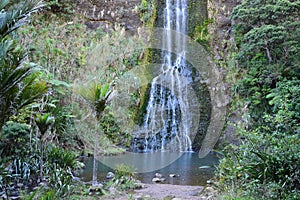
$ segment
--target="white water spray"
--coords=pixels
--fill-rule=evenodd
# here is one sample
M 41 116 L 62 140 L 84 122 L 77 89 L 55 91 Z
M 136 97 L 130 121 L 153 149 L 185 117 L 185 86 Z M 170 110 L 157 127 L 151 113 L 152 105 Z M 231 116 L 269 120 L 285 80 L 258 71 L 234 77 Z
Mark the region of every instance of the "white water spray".
M 144 134 L 143 151 L 153 151 L 159 149 L 175 149 L 181 151 L 192 151 L 192 144 L 189 135 L 192 118 L 191 120 L 190 110 L 188 102 L 188 87 L 187 82 L 182 74 L 186 67 L 185 59 L 184 59 L 187 47 L 186 40 L 183 36 L 187 31 L 187 0 L 166 0 L 166 6 L 164 9 L 164 25 L 163 44 L 162 49 L 166 49 L 162 54 L 163 62 L 161 68 L 161 74 L 153 79 L 150 90 L 149 99 L 144 120 L 143 127 Z M 180 49 L 180 53 L 176 55 L 173 54 L 175 46 Z M 176 34 L 171 34 L 171 30 L 176 31 Z

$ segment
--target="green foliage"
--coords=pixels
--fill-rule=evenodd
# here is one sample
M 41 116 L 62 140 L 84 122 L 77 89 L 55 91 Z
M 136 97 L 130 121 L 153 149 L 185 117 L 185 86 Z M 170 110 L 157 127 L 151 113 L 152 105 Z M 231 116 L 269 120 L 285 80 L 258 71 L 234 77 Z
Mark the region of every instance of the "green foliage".
M 72 107 L 70 106 L 66 106 L 56 105 L 55 107 L 51 109 L 51 115 L 55 118 L 54 122 L 52 126 L 52 130 L 55 135 L 58 142 L 57 146 L 58 145 L 63 146 L 67 146 L 72 147 L 77 146 L 73 143 L 76 143 L 74 133 L 74 116 L 72 112 Z
M 271 90 L 267 96 L 268 102 L 272 107 L 271 114 L 264 114 L 259 126 L 250 130 L 239 129 L 239 137 L 242 138 L 238 146 L 230 145 L 225 149 L 224 156 L 219 165 L 218 173 L 220 188 L 224 188 L 225 191 L 233 188 L 237 191 L 243 191 L 241 195 L 257 197 L 261 197 L 264 199 L 298 199 L 300 196 L 300 163 L 299 161 L 300 151 L 299 147 L 300 143 L 299 132 L 300 134 L 300 127 L 299 123 L 300 119 L 299 111 L 300 105 L 300 81 L 295 79 L 293 80 L 284 80 L 277 83 L 277 87 Z
M 132 166 L 130 166 L 123 164 L 119 164 L 121 165 L 117 165 L 114 170 L 115 172 L 115 177 L 118 179 L 124 176 L 131 177 L 135 176 L 134 175 L 134 171 L 132 170 L 134 170 Z
M 9 56 L 2 60 L 1 69 L 0 68 L 1 73 L 0 77 L 1 81 L 0 86 L 0 97 L 1 107 L 0 111 L 1 115 L 0 120 L 0 126 L 2 127 L 9 117 L 16 113 L 20 109 L 34 102 L 44 94 L 48 89 L 48 87 L 44 81 L 39 81 L 37 75 L 34 71 L 34 66 L 28 66 L 23 64 L 22 57 L 25 54 L 15 48 L 16 47 L 11 47 L 8 52 L 5 52 L 4 55 Z M 9 57 L 10 54 L 13 57 Z
M 209 43 L 208 43 L 210 39 L 210 34 L 208 29 L 208 25 L 212 23 L 212 20 L 204 20 L 202 23 L 195 26 L 195 30 L 192 32 L 194 33 L 193 37 L 195 41 L 196 41 L 207 48 L 209 48 Z
M 116 122 L 115 118 L 112 112 L 109 112 L 105 111 L 101 120 L 100 121 L 100 126 L 103 131 L 105 135 L 113 144 L 118 145 L 125 147 L 129 147 L 131 139 L 131 134 L 128 134 L 121 129 Z
M 153 24 L 155 19 L 156 9 L 156 1 L 154 0 L 146 1 L 148 0 L 141 0 L 141 2 L 140 6 L 137 7 L 137 11 L 139 12 L 141 20 L 145 25 L 148 25 L 153 26 Z
M 44 134 L 45 134 L 49 127 L 55 120 L 50 114 L 51 113 L 47 113 L 43 114 L 37 114 L 35 121 L 37 125 L 38 129 L 39 128 L 41 135 L 42 138 Z
M 24 157 L 28 155 L 29 155 L 29 148 L 26 146 L 30 138 L 30 128 L 27 124 L 23 124 L 11 122 L 7 122 L 5 126 L 3 127 L 2 132 L 0 136 L 0 153 L 1 157 L 10 157 L 12 160 L 20 157 Z
M 109 84 L 105 84 L 101 85 L 101 84 L 95 82 L 91 82 L 87 87 L 82 87 L 78 88 L 78 92 L 80 95 L 87 103 L 95 113 L 98 120 L 100 120 L 102 116 L 104 110 L 107 105 L 107 101 L 111 92 L 109 89 L 110 85 Z
M 46 159 L 48 163 L 49 166 L 54 169 L 55 168 L 60 168 L 65 171 L 67 172 L 69 169 L 73 170 L 77 169 L 78 165 L 76 158 L 76 154 L 68 150 L 63 149 L 61 148 L 53 147 L 49 149 L 47 153 L 47 157 Z
M 267 99 L 269 100 L 269 104 L 272 105 L 272 112 L 275 113 L 267 116 L 271 119 L 268 122 L 273 129 L 274 132 L 283 132 L 287 134 L 296 135 L 300 133 L 300 112 L 299 114 L 300 106 L 300 79 L 294 79 L 292 80 L 284 80 L 278 83 L 276 88 L 271 90 L 270 94 L 267 95 Z M 276 120 L 272 120 L 273 117 Z
M 38 179 L 40 178 L 41 170 L 45 181 L 50 190 L 55 190 L 55 197 L 58 198 L 70 194 L 73 190 L 73 171 L 79 168 L 80 166 L 76 159 L 76 155 L 70 151 L 50 145 L 42 145 L 48 147 L 43 150 L 43 156 L 41 157 L 39 150 L 35 148 L 36 144 L 41 145 L 35 139 L 29 140 L 29 126 L 25 124 L 21 124 L 12 122 L 8 122 L 3 128 L 0 144 L 1 148 L 5 148 L 1 155 L 0 178 L 0 194 L 5 193 L 9 196 L 14 191 L 24 189 L 17 187 L 19 183 L 25 186 L 32 187 L 36 187 Z M 36 194 L 40 199 L 49 189 L 43 189 Z M 2 161 L 4 161 L 4 165 L 2 167 Z M 7 162 L 9 158 L 10 162 Z
M 44 200 L 51 200 L 59 198 L 59 196 L 57 196 L 55 191 L 53 190 L 36 189 L 36 190 L 31 193 L 32 194 L 22 196 L 22 199 L 27 200 L 33 200 L 37 199 Z
M 119 190 L 124 190 L 135 189 L 137 186 L 137 182 L 131 177 L 123 176 L 118 179 L 116 179 L 114 178 L 110 183 L 109 181 L 106 185 L 106 187 L 113 187 L 118 189 Z
M 300 102 L 300 92 L 299 94 L 300 80 L 298 79 L 294 79 L 290 80 L 284 79 L 283 81 L 279 82 L 278 83 L 276 88 L 272 89 L 270 93 L 267 97 L 270 101 L 269 100 L 269 104 L 273 106 L 274 112 L 277 112 L 282 109 L 286 109 L 290 111 L 291 109 L 296 110 L 292 113 L 294 113 L 294 115 L 289 117 L 295 118 L 295 117 L 299 119 L 299 112 L 298 115 L 295 111 L 299 110 L 300 106 L 299 104 Z M 287 108 L 282 107 L 287 105 Z
M 11 195 L 12 192 L 23 189 L 18 186 L 18 184 L 20 184 L 25 185 L 29 187 L 33 187 L 36 185 L 36 181 L 38 176 L 38 165 L 36 161 L 38 161 L 37 156 L 33 153 L 30 154 L 23 157 L 19 156 L 19 157 L 13 160 L 7 165 L 0 166 L 0 194 L 4 194 L 7 196 Z
M 232 18 L 235 19 L 241 20 L 241 23 L 238 25 L 242 31 L 248 31 L 253 28 L 256 27 L 267 24 L 274 24 L 278 23 L 282 24 L 288 21 L 294 21 L 299 14 L 300 4 L 298 1 L 288 0 L 248 0 L 241 2 L 241 4 L 235 7 L 232 13 Z
M 47 169 L 45 169 L 51 173 L 46 173 L 49 177 L 49 184 L 51 188 L 55 190 L 55 195 L 59 197 L 65 196 L 70 194 L 71 193 L 73 189 L 72 184 L 73 184 L 72 179 L 72 171 L 76 170 L 79 166 L 77 161 L 76 159 L 76 155 L 70 151 L 55 147 L 48 149 L 47 153 L 46 154 L 46 161 L 47 161 L 46 165 Z
M 29 64 L 24 64 L 26 53 L 22 47 L 18 45 L 18 41 L 12 38 L 12 33 L 27 21 L 29 14 L 38 10 L 42 6 L 39 1 L 28 0 L 17 4 L 9 4 L 9 1 L 2 1 L 0 5 L 1 14 L 0 19 L 1 23 L 0 28 L 0 105 L 1 103 L 0 112 L 0 130 L 7 120 L 11 116 L 23 107 L 32 103 L 46 92 L 48 88 L 44 81 L 39 81 L 35 69 L 35 65 L 31 63 Z
M 243 80 L 238 81 L 236 86 L 238 94 L 243 98 L 245 102 L 250 102 L 250 107 L 249 111 L 251 116 L 258 122 L 262 116 L 263 111 L 269 112 L 271 109 L 267 102 L 266 97 L 272 88 L 276 88 L 276 83 L 284 78 L 290 79 L 294 77 L 300 78 L 299 63 L 300 39 L 300 25 L 299 20 L 300 14 L 300 4 L 298 1 L 280 0 L 276 1 L 272 0 L 263 1 L 259 0 L 252 1 L 248 0 L 235 7 L 232 13 L 232 19 L 238 22 L 235 26 L 235 32 L 238 49 L 238 53 L 236 58 L 238 62 L 238 67 L 247 70 Z
M 48 96 L 47 104 L 51 103 L 56 106 L 51 107 L 40 105 L 44 107 L 43 112 L 49 112 L 55 119 L 52 130 L 60 142 L 70 138 L 75 137 L 74 121 L 73 114 L 70 109 L 74 109 L 74 101 L 78 101 L 78 98 L 70 97 L 70 85 L 78 85 L 82 86 L 95 78 L 95 74 L 99 75 L 99 85 L 105 85 L 109 82 L 114 83 L 114 80 L 123 75 L 123 72 L 136 66 L 139 64 L 140 51 L 135 51 L 136 41 L 128 41 L 123 29 L 117 28 L 116 32 L 105 34 L 100 30 L 94 31 L 87 30 L 81 20 L 76 17 L 72 19 L 72 22 L 66 22 L 60 18 L 54 15 L 48 16 L 46 19 L 44 15 L 39 15 L 35 17 L 34 22 L 18 31 L 23 39 L 23 43 L 31 50 L 29 57 L 31 61 L 38 63 L 46 68 L 43 77 L 47 82 L 51 84 L 51 95 Z M 118 129 L 116 121 L 111 116 L 107 116 L 103 121 L 103 126 L 109 135 L 117 136 L 118 132 L 112 132 Z M 102 110 L 103 106 L 99 101 L 97 110 Z M 81 107 L 85 103 L 83 99 L 78 102 Z M 84 83 L 73 83 L 76 79 Z M 60 81 L 70 84 L 59 84 Z M 75 113 L 80 115 L 81 110 Z M 125 138 L 130 134 L 126 132 Z M 64 107 L 71 103 L 70 107 Z M 41 110 L 41 107 L 37 109 Z
M 115 176 L 111 181 L 106 184 L 106 187 L 114 187 L 118 189 L 123 190 L 133 189 L 137 187 L 137 183 L 135 179 L 132 177 L 134 176 L 133 169 L 131 166 L 120 164 L 121 165 L 117 165 L 114 170 L 115 170 Z
M 122 146 L 120 147 L 113 143 L 111 139 L 109 139 L 104 135 L 103 134 L 100 138 L 100 141 L 99 141 L 101 149 L 101 155 L 105 155 L 108 156 L 121 154 L 126 152 L 126 149 Z M 125 144 L 121 144 L 123 145 Z
M 122 123 L 126 124 L 126 126 L 122 127 L 122 131 L 128 127 L 128 122 L 133 115 L 133 110 L 137 108 L 137 106 L 128 108 L 121 108 L 119 104 L 117 108 L 113 107 L 116 105 L 108 105 L 112 109 L 122 109 L 122 111 L 118 112 L 119 116 L 114 113 L 114 116 L 109 113 L 110 109 L 105 109 L 103 110 L 108 102 L 104 102 L 105 99 L 110 100 L 116 93 L 113 92 L 100 100 L 99 100 L 97 104 L 92 103 L 97 95 L 97 84 L 101 87 L 109 83 L 110 87 L 116 87 L 118 92 L 118 96 L 120 96 L 119 92 L 120 90 L 126 99 L 131 93 L 132 89 L 127 87 L 135 81 L 133 78 L 124 79 L 127 73 L 125 72 L 138 66 L 141 55 L 141 50 L 135 50 L 144 43 L 137 37 L 128 37 L 124 29 L 117 27 L 117 31 L 102 37 L 100 42 L 92 46 L 87 58 L 87 62 L 86 66 L 82 67 L 80 71 L 79 76 L 75 83 L 77 87 L 74 91 L 84 97 L 80 103 L 82 105 L 78 113 L 82 113 L 83 118 L 88 120 L 89 112 L 84 113 L 83 105 L 89 105 L 94 114 L 98 114 L 97 118 L 101 120 L 100 126 L 104 128 L 109 137 L 114 137 L 114 142 L 115 140 L 123 140 L 117 132 L 112 132 L 119 129 L 118 125 Z M 121 136 L 125 136 L 125 145 L 127 145 L 130 132 L 126 130 Z M 133 97 L 129 103 L 123 105 L 137 105 L 137 97 Z M 124 84 L 123 80 L 129 81 Z M 98 111 L 101 111 L 101 118 L 100 116 Z M 80 126 L 83 126 L 83 119 Z M 101 89 L 99 87 L 98 92 L 99 93 Z M 117 134 L 119 139 L 116 139 Z M 128 89 L 123 89 L 122 87 L 127 88 Z M 87 101 L 84 99 L 90 99 Z M 94 119 L 90 119 L 91 122 Z
M 225 150 L 225 156 L 221 161 L 219 165 L 217 174 L 219 179 L 219 187 L 224 189 L 224 191 L 234 188 L 238 191 L 243 191 L 242 195 L 257 197 L 262 197 L 265 199 L 284 199 L 294 196 L 299 198 L 299 194 L 300 190 L 299 186 L 300 166 L 299 160 L 300 152 L 299 148 L 300 140 L 298 135 L 288 135 L 278 131 L 275 136 L 272 131 L 270 134 L 270 127 L 264 126 L 266 127 L 261 127 L 248 133 L 243 131 L 241 133 L 242 139 L 240 146 L 230 145 Z
M 71 16 L 74 12 L 74 5 L 73 1 L 69 0 L 46 0 L 46 7 L 52 12 L 61 15 L 63 17 L 67 17 L 65 18 L 71 17 Z
M 44 200 L 51 200 L 56 198 L 55 193 L 55 191 L 53 190 L 48 190 L 50 191 L 46 191 L 46 192 L 39 196 L 38 197 L 39 199 Z
M 0 28 L 0 32 L 1 38 L 3 38 L 17 29 L 26 23 L 27 23 L 27 19 L 31 12 L 32 13 L 38 11 L 39 9 L 43 7 L 43 5 L 40 0 L 29 0 L 23 1 L 17 4 L 12 4 L 9 0 L 5 0 L 0 2 L 0 13 L 1 11 L 0 20 L 1 21 Z
M 68 128 L 73 125 L 73 118 L 70 108 L 65 106 L 68 102 L 67 96 L 69 92 L 70 85 L 62 80 L 68 80 L 74 77 L 75 68 L 85 64 L 85 45 L 88 46 L 91 38 L 83 40 L 72 40 L 73 49 L 62 48 L 65 39 L 58 34 L 73 33 L 84 36 L 85 27 L 75 24 L 62 31 L 58 23 L 63 21 L 57 20 L 53 27 L 41 28 L 44 24 L 43 17 L 37 23 L 33 23 L 23 28 L 18 32 L 14 31 L 27 22 L 31 13 L 37 11 L 42 5 L 39 1 L 27 0 L 25 1 L 0 1 L 0 8 L 0 68 L 0 130 L 2 129 L 0 136 L 0 197 L 4 194 L 8 197 L 13 193 L 23 190 L 25 187 L 31 189 L 39 186 L 37 192 L 27 198 L 32 199 L 59 199 L 72 191 L 73 178 L 72 171 L 79 167 L 74 154 L 59 147 L 48 148 L 51 141 L 56 138 L 63 138 L 68 141 L 64 133 L 73 129 Z M 41 67 L 28 61 L 35 61 L 48 69 Z M 41 135 L 34 131 L 35 127 L 40 130 Z M 61 70 L 64 64 L 71 67 Z M 43 180 L 44 189 L 38 185 Z M 53 34 L 55 39 L 46 36 Z M 29 54 L 26 47 L 32 50 Z M 48 130 L 50 135 L 44 135 Z M 69 51 L 73 54 L 68 57 Z M 62 70 L 62 74 L 57 71 Z
M 263 112 L 269 112 L 271 109 L 266 98 L 269 93 L 271 89 L 275 87 L 277 82 L 281 76 L 280 73 L 280 67 L 274 65 L 266 66 L 258 62 L 252 65 L 256 67 L 250 68 L 245 76 L 237 81 L 235 87 L 235 91 L 239 95 L 248 103 L 248 107 L 252 118 L 256 121 L 260 120 Z
M 87 30 L 85 25 L 77 17 L 73 17 L 72 22 L 67 22 L 61 18 L 55 15 L 43 15 L 42 14 L 34 16 L 34 21 L 27 26 L 20 29 L 19 33 L 22 40 L 22 44 L 31 50 L 29 57 L 30 61 L 37 63 L 45 68 L 51 75 L 53 79 L 64 81 L 71 84 L 78 76 L 82 72 L 81 68 L 86 67 L 87 61 L 87 56 L 90 45 L 98 42 L 104 33 L 100 30 L 95 31 Z
M 242 105 L 243 109 L 247 108 L 247 123 L 239 126 L 237 132 L 240 139 L 240 145 L 228 145 L 224 150 L 224 156 L 219 165 L 217 173 L 219 181 L 219 188 L 224 191 L 232 191 L 236 196 L 249 197 L 257 199 L 300 199 L 300 165 L 299 160 L 300 152 L 299 148 L 300 142 L 299 134 L 300 130 L 300 92 L 299 54 L 300 46 L 299 34 L 300 26 L 299 20 L 300 14 L 300 2 L 289 0 L 245 0 L 235 7 L 232 14 L 232 19 L 237 22 L 234 27 L 237 49 L 230 55 L 236 55 L 235 59 L 239 74 L 238 81 L 234 84 L 235 105 Z

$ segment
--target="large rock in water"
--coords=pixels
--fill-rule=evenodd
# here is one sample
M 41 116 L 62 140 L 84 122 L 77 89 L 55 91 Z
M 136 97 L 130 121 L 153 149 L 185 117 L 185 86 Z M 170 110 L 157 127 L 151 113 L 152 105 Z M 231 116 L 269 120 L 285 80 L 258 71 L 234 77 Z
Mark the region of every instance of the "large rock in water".
M 139 14 L 137 11 L 136 7 L 140 5 L 141 1 L 139 0 L 103 0 L 99 1 L 93 0 L 81 0 L 77 2 L 76 9 L 77 12 L 83 15 L 88 19 L 86 25 L 90 28 L 95 29 L 101 27 L 105 32 L 111 29 L 117 24 L 125 27 L 125 29 L 129 30 L 137 28 L 141 26 L 141 22 Z

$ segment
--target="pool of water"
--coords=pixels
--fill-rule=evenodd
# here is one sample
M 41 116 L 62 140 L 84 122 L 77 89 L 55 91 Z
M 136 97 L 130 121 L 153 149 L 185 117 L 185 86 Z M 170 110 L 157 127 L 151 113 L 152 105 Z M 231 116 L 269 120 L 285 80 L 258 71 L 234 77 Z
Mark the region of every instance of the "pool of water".
M 197 153 L 190 152 L 184 153 L 157 152 L 153 153 L 133 153 L 127 152 L 127 153 L 115 156 L 104 156 L 99 158 L 98 167 L 98 181 L 105 181 L 107 172 L 113 171 L 114 167 L 120 164 L 123 164 L 131 166 L 135 169 L 136 174 L 136 178 L 144 183 L 152 183 L 152 179 L 155 175 L 155 173 L 161 173 L 166 179 L 165 183 L 177 185 L 205 185 L 207 180 L 214 176 L 214 166 L 218 164 L 218 158 L 216 155 L 210 154 L 204 158 L 199 158 Z M 93 158 L 84 158 L 85 168 L 81 171 L 79 175 L 82 180 L 87 182 L 92 180 Z M 170 177 L 169 174 L 176 174 L 176 177 Z

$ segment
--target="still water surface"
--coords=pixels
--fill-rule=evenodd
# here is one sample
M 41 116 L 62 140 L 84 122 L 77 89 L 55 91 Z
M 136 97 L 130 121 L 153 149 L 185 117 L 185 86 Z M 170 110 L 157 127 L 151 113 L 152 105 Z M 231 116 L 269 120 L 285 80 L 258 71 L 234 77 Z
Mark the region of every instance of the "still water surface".
M 210 154 L 204 158 L 199 158 L 197 153 L 188 152 L 184 153 L 157 152 L 153 153 L 132 153 L 128 152 L 124 154 L 115 156 L 105 156 L 100 158 L 98 165 L 98 180 L 102 181 L 106 180 L 106 174 L 111 171 L 113 171 L 114 166 L 121 164 L 131 165 L 135 170 L 136 174 L 136 178 L 144 183 L 151 183 L 155 173 L 161 173 L 166 179 L 165 183 L 179 185 L 205 185 L 207 180 L 213 177 L 214 173 L 214 166 L 218 164 L 218 157 L 212 154 Z M 92 180 L 93 158 L 87 158 L 83 161 L 85 162 L 85 167 L 80 174 L 82 180 L 87 182 Z M 176 174 L 176 177 L 170 177 L 169 174 Z

